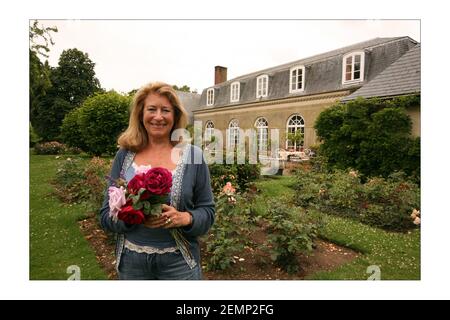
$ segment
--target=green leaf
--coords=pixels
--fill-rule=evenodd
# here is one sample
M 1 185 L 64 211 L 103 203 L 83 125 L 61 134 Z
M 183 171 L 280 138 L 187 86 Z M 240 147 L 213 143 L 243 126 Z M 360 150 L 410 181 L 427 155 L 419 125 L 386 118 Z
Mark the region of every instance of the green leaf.
M 154 215 L 160 215 L 162 212 L 162 205 L 160 204 L 153 204 L 155 205 L 151 205 L 151 214 Z
M 143 202 L 137 201 L 139 202 L 134 203 L 133 205 L 133 209 L 136 210 L 141 210 L 143 207 Z

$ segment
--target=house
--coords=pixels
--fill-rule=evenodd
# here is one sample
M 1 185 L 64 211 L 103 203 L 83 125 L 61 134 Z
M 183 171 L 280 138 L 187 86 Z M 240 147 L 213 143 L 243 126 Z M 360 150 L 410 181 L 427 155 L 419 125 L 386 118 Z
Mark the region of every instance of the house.
M 196 93 L 187 92 L 176 90 L 176 93 L 179 98 L 181 103 L 184 107 L 188 115 L 188 124 L 192 125 L 194 121 L 193 110 L 193 108 L 197 107 L 200 103 L 200 101 L 201 95 Z
M 321 54 L 251 73 L 227 81 L 227 67 L 215 66 L 215 84 L 203 90 L 197 105 L 192 107 L 194 121 L 201 121 L 206 135 L 213 129 L 220 129 L 225 136 L 226 129 L 229 129 L 226 138 L 228 144 L 233 146 L 239 142 L 239 129 L 256 128 L 259 149 L 266 149 L 271 129 L 280 129 L 280 146 L 290 150 L 298 150 L 302 147 L 308 147 L 318 143 L 314 128 L 315 120 L 324 109 L 347 97 L 363 96 L 377 93 L 379 82 L 395 82 L 399 80 L 392 74 L 397 69 L 389 70 L 390 66 L 395 67 L 395 61 L 400 62 L 398 68 L 402 67 L 400 58 L 404 56 L 409 59 L 407 53 L 414 55 L 412 49 L 419 50 L 419 71 L 420 69 L 420 45 L 414 40 L 408 37 L 396 37 L 392 38 L 377 38 Z M 305 135 L 303 144 L 287 139 L 287 133 L 294 133 L 300 130 Z M 382 94 L 390 94 L 384 90 Z M 420 80 L 418 89 L 420 92 Z
M 348 96 L 342 99 L 343 102 L 352 100 L 358 97 L 369 98 L 390 98 L 407 95 L 416 94 L 420 94 L 421 90 L 421 48 L 419 43 L 384 70 L 372 80 L 368 83 Z M 420 136 L 420 105 L 417 105 L 408 107 L 407 111 L 412 121 L 412 130 L 411 134 L 414 136 Z

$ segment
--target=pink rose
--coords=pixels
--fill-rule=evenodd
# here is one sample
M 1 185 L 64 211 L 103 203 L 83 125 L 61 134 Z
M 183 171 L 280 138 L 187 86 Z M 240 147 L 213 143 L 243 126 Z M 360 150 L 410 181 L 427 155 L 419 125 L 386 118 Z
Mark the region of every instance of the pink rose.
M 227 182 L 225 186 L 224 186 L 222 191 L 226 194 L 229 195 L 230 195 L 234 194 L 236 190 L 233 187 L 231 183 L 232 182 Z
M 121 209 L 126 203 L 125 193 L 125 189 L 122 187 L 119 188 L 111 186 L 108 190 L 109 194 L 109 203 L 110 211 L 109 215 L 113 218 L 114 221 L 117 221 L 118 217 L 118 214 Z

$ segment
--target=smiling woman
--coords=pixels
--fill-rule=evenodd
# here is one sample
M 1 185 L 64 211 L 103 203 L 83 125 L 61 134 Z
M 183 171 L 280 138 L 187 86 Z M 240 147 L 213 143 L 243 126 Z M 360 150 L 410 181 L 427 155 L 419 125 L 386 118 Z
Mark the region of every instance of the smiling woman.
M 128 182 L 141 174 L 143 169 L 164 168 L 167 173 L 172 173 L 172 184 L 169 204 L 162 204 L 162 214 L 158 216 L 147 215 L 143 224 L 128 224 L 121 220 L 114 220 L 111 215 L 109 193 L 105 191 L 105 197 L 101 211 L 101 223 L 103 228 L 119 234 L 116 249 L 118 274 L 120 279 L 138 280 L 157 279 L 181 280 L 186 279 L 196 280 L 201 279 L 200 253 L 198 237 L 207 233 L 214 221 L 215 209 L 211 187 L 209 170 L 200 148 L 177 141 L 171 141 L 172 132 L 176 129 L 184 129 L 187 117 L 174 88 L 164 83 L 157 82 L 146 85 L 137 92 L 133 101 L 128 128 L 118 139 L 120 149 L 116 155 L 110 176 L 112 180 L 120 178 Z M 173 238 L 174 227 L 187 241 L 187 246 L 182 245 Z M 203 159 L 200 164 L 194 163 L 193 159 Z M 137 209 L 133 208 L 133 212 L 142 215 Z M 114 184 L 110 182 L 107 189 Z

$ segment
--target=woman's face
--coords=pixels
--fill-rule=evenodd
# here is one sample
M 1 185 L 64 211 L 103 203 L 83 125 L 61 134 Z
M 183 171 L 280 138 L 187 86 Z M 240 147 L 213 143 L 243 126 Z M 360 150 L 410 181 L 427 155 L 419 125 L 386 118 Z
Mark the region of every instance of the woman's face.
M 166 138 L 170 140 L 170 133 L 174 124 L 175 112 L 174 108 L 171 104 L 167 97 L 156 94 L 149 94 L 144 102 L 143 119 L 143 123 L 150 138 L 159 139 Z

